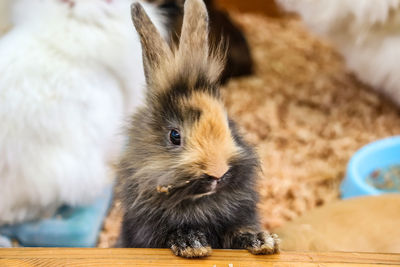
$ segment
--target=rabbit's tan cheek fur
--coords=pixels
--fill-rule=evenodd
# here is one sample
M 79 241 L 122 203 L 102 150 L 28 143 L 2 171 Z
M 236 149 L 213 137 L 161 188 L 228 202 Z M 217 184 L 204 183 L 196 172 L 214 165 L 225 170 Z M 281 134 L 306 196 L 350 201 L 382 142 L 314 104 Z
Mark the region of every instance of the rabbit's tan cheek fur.
M 194 92 L 187 101 L 188 105 L 201 111 L 200 119 L 194 123 L 191 127 L 187 127 L 185 142 L 185 151 L 182 157 L 182 163 L 192 168 L 193 172 L 199 175 L 204 174 L 217 178 L 221 178 L 229 169 L 229 161 L 239 153 L 239 148 L 234 141 L 229 128 L 227 115 L 222 103 L 214 97 L 202 92 Z

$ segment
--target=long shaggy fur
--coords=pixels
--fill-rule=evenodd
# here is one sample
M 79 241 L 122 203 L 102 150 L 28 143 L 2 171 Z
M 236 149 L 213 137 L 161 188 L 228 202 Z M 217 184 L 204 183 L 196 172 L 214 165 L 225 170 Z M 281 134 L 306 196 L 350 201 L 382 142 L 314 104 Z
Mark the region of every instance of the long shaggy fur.
M 381 92 L 390 98 L 400 106 L 400 69 L 398 65 L 400 58 L 400 0 L 382 0 L 378 1 L 364 0 L 337 0 L 333 1 L 327 0 L 278 0 L 287 10 L 298 12 L 306 23 L 311 29 L 332 41 L 344 56 L 348 66 L 361 80 L 373 86 L 377 91 Z
M 221 56 L 208 50 L 208 20 L 205 6 L 201 0 L 186 0 L 184 23 L 179 49 L 174 51 L 159 43 L 160 37 L 154 32 L 148 33 L 153 27 L 139 4 L 132 7 L 133 21 L 142 41 L 148 91 L 146 103 L 133 117 L 128 133 L 129 141 L 119 166 L 119 176 L 122 186 L 122 196 L 125 211 L 120 241 L 120 247 L 169 247 L 177 255 L 185 257 L 201 257 L 209 255 L 212 248 L 246 248 L 256 254 L 275 253 L 278 249 L 278 239 L 260 230 L 256 209 L 257 196 L 255 189 L 258 161 L 257 157 L 252 148 L 246 144 L 227 115 L 219 95 L 218 86 L 218 75 L 222 69 Z M 183 137 L 180 145 L 172 144 L 168 134 L 174 129 L 178 129 Z
M 0 39 L 0 217 L 0 224 L 14 223 L 37 218 L 51 213 L 61 204 L 77 205 L 87 203 L 95 198 L 110 181 L 111 176 L 109 163 L 122 146 L 122 142 L 116 138 L 125 115 L 135 109 L 143 101 L 145 79 L 143 72 L 140 42 L 131 26 L 129 7 L 132 1 L 80 0 L 71 1 L 51 0 L 10 0 L 12 29 Z M 151 7 L 147 5 L 146 10 L 160 29 L 162 17 Z

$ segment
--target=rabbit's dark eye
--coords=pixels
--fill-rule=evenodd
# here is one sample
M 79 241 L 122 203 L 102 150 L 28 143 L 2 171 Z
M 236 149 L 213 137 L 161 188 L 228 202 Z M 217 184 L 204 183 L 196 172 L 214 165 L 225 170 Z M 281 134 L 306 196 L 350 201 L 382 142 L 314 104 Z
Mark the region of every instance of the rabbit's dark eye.
M 170 131 L 169 138 L 172 144 L 176 145 L 180 145 L 181 143 L 181 136 L 178 130 L 173 129 L 173 130 Z

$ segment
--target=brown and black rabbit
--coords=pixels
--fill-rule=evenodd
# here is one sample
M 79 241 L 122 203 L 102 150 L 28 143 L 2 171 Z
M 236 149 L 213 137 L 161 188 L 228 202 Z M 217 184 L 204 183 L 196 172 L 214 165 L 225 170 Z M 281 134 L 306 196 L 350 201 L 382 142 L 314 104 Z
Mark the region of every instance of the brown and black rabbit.
M 147 86 L 146 103 L 133 117 L 129 131 L 129 142 L 119 165 L 119 177 L 122 184 L 123 206 L 125 210 L 119 246 L 129 247 L 170 248 L 177 255 L 189 258 L 208 256 L 211 252 L 211 248 L 245 248 L 255 254 L 270 254 L 278 252 L 279 241 L 278 237 L 261 230 L 256 210 L 257 196 L 255 189 L 258 165 L 258 159 L 254 151 L 240 136 L 233 123 L 228 117 L 219 93 L 218 77 L 223 68 L 223 53 L 218 49 L 210 52 L 208 46 L 208 16 L 203 0 L 186 0 L 184 8 L 184 19 L 179 48 L 172 50 L 162 38 L 139 3 L 132 4 L 132 13 L 133 21 L 142 43 L 144 64 Z

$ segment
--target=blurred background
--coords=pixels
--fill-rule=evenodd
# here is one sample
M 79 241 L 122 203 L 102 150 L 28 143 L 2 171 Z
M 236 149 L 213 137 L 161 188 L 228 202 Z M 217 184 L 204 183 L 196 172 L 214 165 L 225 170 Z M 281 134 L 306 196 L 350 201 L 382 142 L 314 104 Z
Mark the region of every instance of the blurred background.
M 274 0 L 267 0 L 263 1 L 261 0 L 254 0 L 247 2 L 236 0 L 228 1 L 230 0 L 216 0 L 216 7 L 227 10 L 231 10 L 240 12 L 265 14 L 265 15 L 274 17 L 282 15 L 282 11 Z

